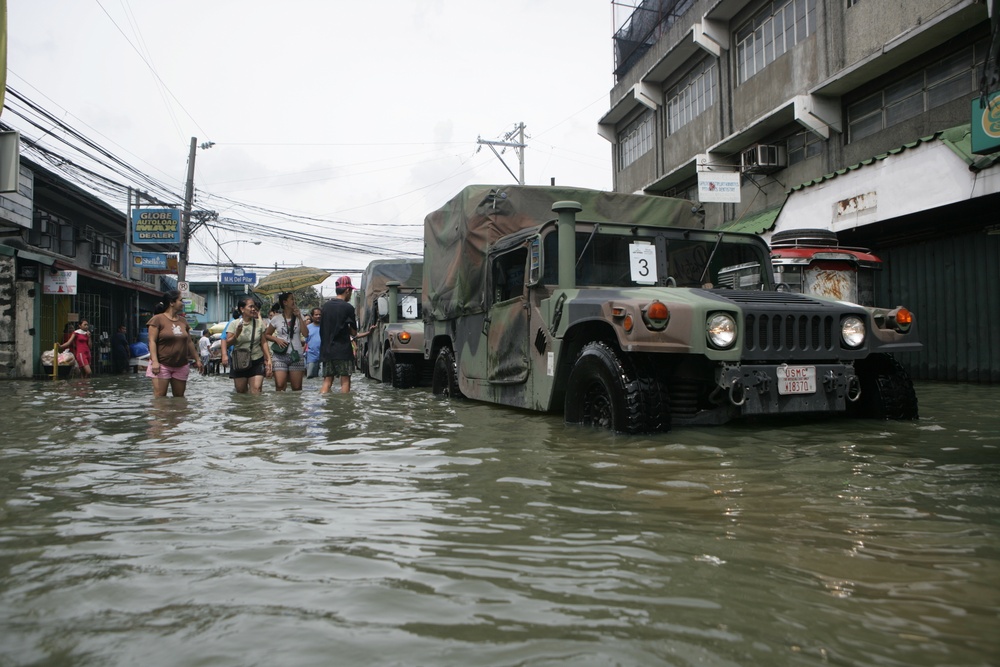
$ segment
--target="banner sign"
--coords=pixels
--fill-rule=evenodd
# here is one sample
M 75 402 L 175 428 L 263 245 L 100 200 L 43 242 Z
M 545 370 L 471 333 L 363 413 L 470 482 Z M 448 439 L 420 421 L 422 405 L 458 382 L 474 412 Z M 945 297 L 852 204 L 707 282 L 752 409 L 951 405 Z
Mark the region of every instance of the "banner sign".
M 46 271 L 43 280 L 43 295 L 77 295 L 77 285 L 78 271 L 67 270 L 65 271 Z
M 224 272 L 220 274 L 220 284 L 236 284 L 253 285 L 257 282 L 256 273 L 254 272 Z
M 698 181 L 698 197 L 700 202 L 737 203 L 741 202 L 740 183 L 740 172 L 727 172 L 699 171 L 697 175 Z
M 166 264 L 165 268 L 153 268 L 144 266 L 143 269 L 144 274 L 151 275 L 157 275 L 178 274 L 178 255 L 168 254 L 166 256 Z
M 137 267 L 148 269 L 167 269 L 167 253 L 138 252 L 132 252 L 133 264 Z
M 979 97 L 972 101 L 971 138 L 971 144 L 972 152 L 976 154 L 987 154 L 1000 150 L 1000 91 L 994 91 L 988 95 L 988 103 L 984 108 L 980 106 Z
M 180 244 L 180 211 L 176 209 L 134 209 L 132 213 L 132 243 L 137 244 Z

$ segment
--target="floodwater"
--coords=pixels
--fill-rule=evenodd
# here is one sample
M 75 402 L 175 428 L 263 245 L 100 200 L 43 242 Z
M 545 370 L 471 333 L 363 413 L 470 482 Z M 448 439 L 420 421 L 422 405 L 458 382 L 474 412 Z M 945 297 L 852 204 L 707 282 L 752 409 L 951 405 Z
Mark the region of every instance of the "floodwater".
M 225 377 L 193 378 L 186 399 L 153 399 L 146 378 L 132 376 L 69 381 L 0 383 L 4 419 L 0 447 L 0 665 L 262 665 L 467 666 L 754 665 L 987 665 L 1000 663 L 1000 387 L 918 384 L 922 419 L 915 423 L 831 420 L 689 428 L 649 437 L 619 436 L 563 424 L 560 417 L 437 398 L 420 389 L 398 391 L 356 377 L 354 394 L 319 396 L 316 379 L 300 394 L 235 395 Z

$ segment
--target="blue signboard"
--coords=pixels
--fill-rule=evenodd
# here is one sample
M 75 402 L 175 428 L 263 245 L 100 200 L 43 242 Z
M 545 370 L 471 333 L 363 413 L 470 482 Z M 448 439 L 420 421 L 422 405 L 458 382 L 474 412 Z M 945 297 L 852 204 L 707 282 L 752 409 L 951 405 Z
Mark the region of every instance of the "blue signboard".
M 252 285 L 256 283 L 256 273 L 252 272 L 224 272 L 220 274 L 220 284 L 233 284 Z
M 146 269 L 162 269 L 164 270 L 168 268 L 166 253 L 137 252 L 133 252 L 132 255 L 134 266 Z
M 180 244 L 180 211 L 176 209 L 150 209 L 136 209 L 132 211 L 132 244 Z

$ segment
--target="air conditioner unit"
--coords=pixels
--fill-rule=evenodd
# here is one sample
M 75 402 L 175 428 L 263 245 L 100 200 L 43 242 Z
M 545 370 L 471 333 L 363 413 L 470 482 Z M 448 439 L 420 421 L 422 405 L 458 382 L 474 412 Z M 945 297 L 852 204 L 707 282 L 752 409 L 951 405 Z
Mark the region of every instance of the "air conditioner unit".
M 91 254 L 91 264 L 96 267 L 105 268 L 110 267 L 110 259 L 109 255 L 105 254 Z
M 744 150 L 741 155 L 741 168 L 744 173 L 772 173 L 787 166 L 787 155 L 785 146 L 761 144 L 756 144 Z

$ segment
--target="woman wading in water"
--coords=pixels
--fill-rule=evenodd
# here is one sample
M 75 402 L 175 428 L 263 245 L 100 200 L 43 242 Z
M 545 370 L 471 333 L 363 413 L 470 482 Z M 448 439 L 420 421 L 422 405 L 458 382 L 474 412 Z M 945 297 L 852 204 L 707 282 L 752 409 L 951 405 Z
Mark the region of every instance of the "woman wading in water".
M 232 346 L 230 353 L 230 376 L 233 380 L 237 393 L 261 394 L 265 375 L 270 376 L 272 372 L 271 352 L 266 343 L 265 337 L 266 323 L 259 317 L 260 305 L 253 297 L 248 297 L 237 306 L 241 316 L 227 327 L 225 346 Z M 238 369 L 236 363 L 241 353 L 240 351 L 249 351 L 249 364 L 246 368 Z
M 163 299 L 154 309 L 154 316 L 147 322 L 148 332 L 150 359 L 145 376 L 152 378 L 154 397 L 166 397 L 168 386 L 176 398 L 184 396 L 190 369 L 189 361 L 194 358 L 200 372 L 202 364 L 198 351 L 190 334 L 190 328 L 183 313 L 184 306 L 180 292 L 173 290 L 163 293 Z

